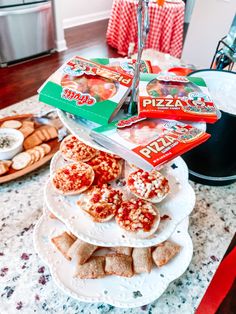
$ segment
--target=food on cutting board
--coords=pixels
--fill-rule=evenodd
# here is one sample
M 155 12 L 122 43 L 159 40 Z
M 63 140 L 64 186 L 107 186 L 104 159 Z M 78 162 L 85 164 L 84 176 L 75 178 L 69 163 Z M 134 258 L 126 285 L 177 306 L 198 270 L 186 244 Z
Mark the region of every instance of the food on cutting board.
M 138 169 L 137 171 L 130 173 L 128 177 L 127 184 L 131 192 L 136 196 L 145 200 L 147 200 L 153 203 L 157 203 L 162 201 L 167 195 L 169 191 L 169 187 L 168 180 L 159 172 L 155 170 L 150 171 L 152 172 L 143 171 L 142 169 Z
M 63 139 L 63 140 L 60 146 L 60 151 L 64 159 L 68 161 L 72 161 L 76 162 L 79 161 L 86 162 L 90 160 L 97 155 L 97 150 L 85 144 L 72 135 L 70 135 Z
M 58 193 L 66 195 L 72 195 L 79 194 L 83 192 L 89 188 L 92 184 L 94 180 L 94 172 L 92 167 L 85 163 L 81 162 L 72 163 L 60 168 L 56 170 L 52 177 L 52 183 L 54 188 Z
M 155 233 L 159 225 L 160 219 L 160 215 L 158 209 L 151 203 L 141 199 L 129 199 L 131 200 L 122 202 L 120 207 L 116 215 L 116 221 L 121 228 L 125 230 L 130 236 L 137 238 L 146 238 L 150 236 Z
M 29 165 L 31 165 L 36 162 L 43 158 L 45 156 L 51 151 L 51 147 L 47 144 L 42 144 L 38 146 L 36 146 L 33 148 L 20 153 L 15 156 L 12 160 L 12 168 L 15 170 L 20 170 L 25 168 Z
M 8 128 L 19 129 L 22 125 L 22 123 L 20 121 L 16 120 L 10 120 L 3 122 L 1 126 L 1 128 Z
M 50 125 L 41 124 L 34 119 L 33 115 L 29 114 L 19 115 L 9 117 L 5 117 L 0 119 L 0 176 L 9 175 L 17 171 L 22 170 L 31 165 L 35 164 L 51 152 L 53 146 L 49 143 L 44 143 L 58 137 L 58 133 L 56 128 Z M 3 152 L 7 151 L 7 156 L 1 155 L 1 150 Z M 5 161 L 6 159 L 11 162 L 7 164 Z M 15 134 L 17 131 L 20 137 Z M 4 135 L 5 130 L 8 134 Z M 16 147 L 18 142 L 19 142 L 18 148 Z M 9 151 L 12 147 L 12 153 Z M 23 151 L 21 150 L 23 145 Z
M 122 193 L 118 190 L 114 189 L 106 184 L 101 185 L 103 186 L 93 186 L 85 192 L 77 203 L 79 207 L 92 217 L 93 220 L 97 222 L 102 222 L 110 220 L 114 217 L 119 207 L 122 200 Z
M 56 128 L 52 126 L 48 125 L 43 125 L 35 130 L 32 134 L 25 139 L 24 143 L 24 147 L 26 150 L 34 147 L 34 146 L 42 144 L 42 143 L 58 137 L 58 134 Z
M 2 160 L 4 161 L 0 161 L 0 176 L 3 175 L 8 172 L 10 167 L 12 163 L 13 162 L 6 160 Z
M 165 265 L 173 259 L 179 252 L 181 248 L 179 245 L 169 240 L 162 243 L 155 247 L 137 248 L 125 247 L 123 253 L 122 252 L 119 247 L 103 248 L 90 244 L 78 239 L 75 241 L 70 233 L 65 232 L 52 238 L 51 241 L 67 260 L 70 261 L 75 260 L 76 264 L 75 277 L 82 279 L 94 279 L 103 277 L 107 275 L 113 275 L 125 277 L 130 277 L 144 273 L 150 273 L 155 265 L 159 268 L 160 267 Z M 116 254 L 103 253 L 109 250 L 116 251 Z

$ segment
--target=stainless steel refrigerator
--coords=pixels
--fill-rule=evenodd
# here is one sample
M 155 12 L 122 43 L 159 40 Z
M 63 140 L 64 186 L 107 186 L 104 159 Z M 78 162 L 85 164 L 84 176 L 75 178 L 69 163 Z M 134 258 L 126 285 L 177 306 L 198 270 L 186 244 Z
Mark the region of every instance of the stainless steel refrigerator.
M 55 45 L 54 40 L 54 32 L 52 10 L 52 5 L 51 1 L 33 0 L 0 0 L 0 65 L 1 67 L 16 61 L 20 61 L 35 56 L 52 51 Z

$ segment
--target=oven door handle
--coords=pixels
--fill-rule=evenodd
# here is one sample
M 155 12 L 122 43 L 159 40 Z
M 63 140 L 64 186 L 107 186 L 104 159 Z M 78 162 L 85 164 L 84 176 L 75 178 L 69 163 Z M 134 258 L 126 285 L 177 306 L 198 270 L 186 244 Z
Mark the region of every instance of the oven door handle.
M 45 10 L 48 10 L 51 6 L 50 2 L 45 4 L 38 4 L 33 7 L 27 8 L 25 9 L 21 7 L 17 7 L 19 8 L 15 10 L 6 10 L 0 11 L 0 17 L 4 16 L 15 15 L 21 15 L 33 13 L 38 12 Z

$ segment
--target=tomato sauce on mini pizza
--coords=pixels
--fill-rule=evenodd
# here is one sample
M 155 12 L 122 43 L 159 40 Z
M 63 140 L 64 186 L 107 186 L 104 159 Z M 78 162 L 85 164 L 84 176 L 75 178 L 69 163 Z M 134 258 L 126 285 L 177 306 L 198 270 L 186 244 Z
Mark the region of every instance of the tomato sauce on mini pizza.
M 127 183 L 130 190 L 133 193 L 137 196 L 143 199 L 145 199 L 151 201 L 156 201 L 161 200 L 167 195 L 169 191 L 169 187 L 168 180 L 159 172 L 155 170 L 148 172 L 144 171 L 141 169 L 138 170 L 129 174 Z
M 84 191 L 90 187 L 93 182 L 94 176 L 93 170 L 90 166 L 86 164 L 81 162 L 82 163 L 73 163 L 57 169 L 53 177 L 52 181 L 55 188 L 59 191 L 64 194 L 76 192 L 80 193 Z
M 115 215 L 122 201 L 122 197 L 123 193 L 118 190 L 114 189 L 106 184 L 105 184 L 100 187 L 98 186 L 92 186 L 85 194 L 85 200 L 79 201 L 77 202 L 78 206 L 79 206 L 93 217 L 95 221 L 100 221 L 110 217 L 111 219 Z
M 128 231 L 136 232 L 140 230 L 148 232 L 150 231 L 155 222 L 157 218 L 158 214 L 153 205 L 145 200 L 139 199 L 132 199 L 129 201 L 122 202 L 121 206 L 118 210 L 118 212 L 116 216 L 116 220 L 120 227 Z
M 76 137 L 72 135 L 68 135 L 62 142 L 60 148 L 60 150 L 63 156 L 66 160 L 73 161 L 81 161 L 85 162 L 90 160 L 91 159 L 96 155 L 97 151 L 97 150 L 87 145 L 81 141 L 76 138 Z
M 99 155 L 94 158 L 87 163 L 93 168 L 93 169 L 95 173 L 95 178 L 94 183 L 100 185 L 110 182 L 116 179 L 120 176 L 122 169 L 122 165 L 120 160 L 111 156 L 110 155 L 100 151 Z

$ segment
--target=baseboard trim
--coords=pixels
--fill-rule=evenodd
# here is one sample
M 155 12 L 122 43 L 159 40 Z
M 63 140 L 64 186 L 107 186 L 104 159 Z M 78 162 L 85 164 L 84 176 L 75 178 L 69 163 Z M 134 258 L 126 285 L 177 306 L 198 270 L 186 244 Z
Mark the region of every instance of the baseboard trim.
M 65 40 L 61 40 L 57 41 L 55 40 L 56 51 L 59 52 L 67 50 L 68 48 L 66 44 L 66 41 Z
M 112 10 L 105 10 L 107 11 L 103 11 L 96 13 L 89 14 L 87 15 L 74 17 L 66 19 L 63 20 L 63 28 L 65 29 L 81 25 L 90 23 L 101 20 L 108 19 L 110 15 L 111 11 Z

